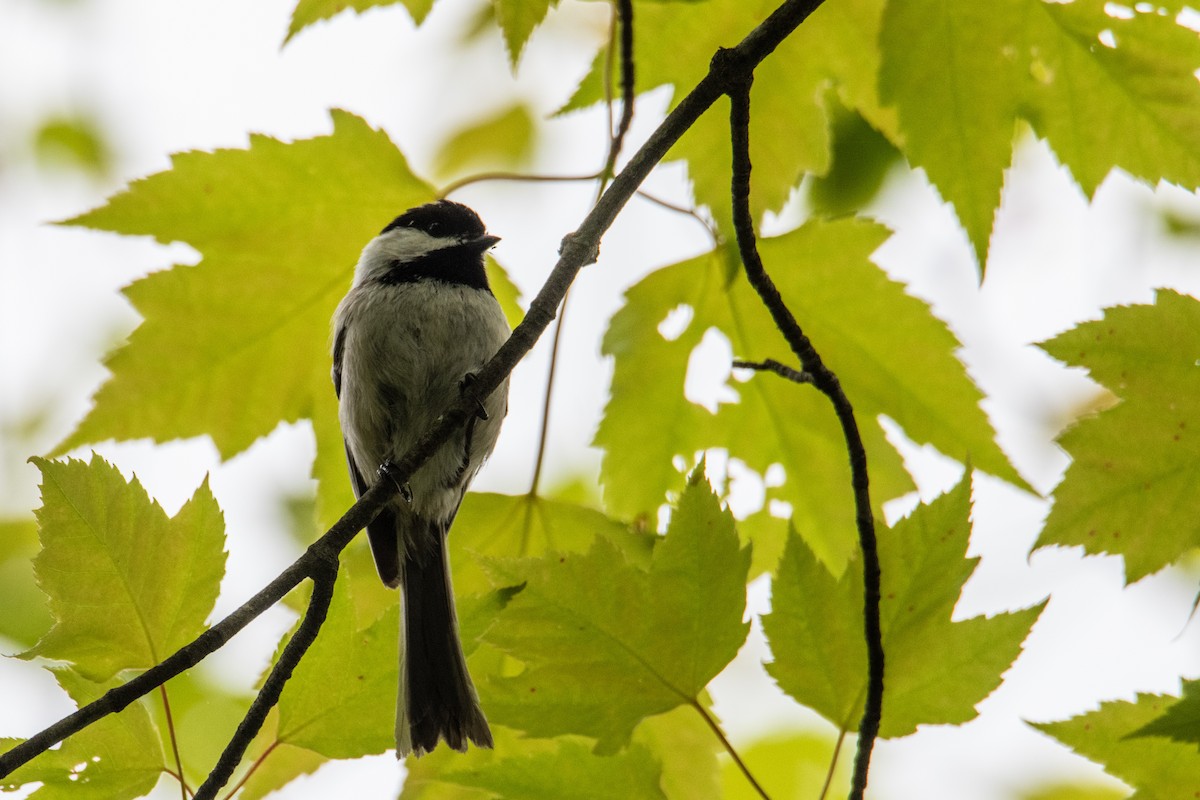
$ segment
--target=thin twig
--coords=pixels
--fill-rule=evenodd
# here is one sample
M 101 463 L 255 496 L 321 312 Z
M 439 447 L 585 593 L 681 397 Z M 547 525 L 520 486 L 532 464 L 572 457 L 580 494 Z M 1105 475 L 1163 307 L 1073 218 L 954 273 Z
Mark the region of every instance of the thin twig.
M 613 88 L 612 74 L 618 29 L 618 17 L 619 13 L 614 6 L 613 15 L 609 28 L 607 45 L 605 49 L 605 61 L 602 74 L 603 98 L 606 117 L 606 137 L 609 141 L 610 147 L 614 129 L 613 99 L 614 95 Z M 600 173 L 601 178 L 611 177 L 611 173 L 606 174 L 603 168 Z
M 608 177 L 613 174 L 624 140 L 632 121 L 635 102 L 635 63 L 633 53 L 634 29 L 632 0 L 615 0 L 615 15 L 614 26 L 619 25 L 620 36 L 622 112 L 616 131 L 612 134 L 611 111 L 609 129 L 611 137 L 609 151 L 603 174 Z M 611 95 L 608 106 L 611 109 Z M 610 41 L 610 60 L 612 50 Z
M 769 796 L 755 778 L 728 739 L 719 725 L 696 699 L 692 698 L 689 703 L 701 716 L 715 734 L 749 783 L 764 800 L 770 800 Z
M 567 305 L 570 294 L 570 287 L 564 296 L 553 336 L 542 409 L 541 423 L 534 469 L 529 492 L 529 496 L 537 496 L 548 443 L 548 435 L 552 406 L 552 399 L 560 351 L 561 340 L 566 318 Z
M 236 731 L 204 783 L 197 790 L 194 800 L 214 800 L 218 791 L 226 784 L 241 761 L 248 747 L 260 730 L 271 708 L 275 705 L 294 670 L 317 636 L 327 616 L 337 577 L 337 566 L 326 564 L 320 572 L 313 576 L 313 589 L 304 618 L 284 649 Z
M 565 237 L 559 259 L 517 328 L 488 364 L 478 372 L 469 390 L 444 411 L 404 457 L 393 463 L 394 481 L 377 481 L 328 532 L 310 546 L 303 555 L 242 606 L 167 659 L 0 755 L 0 779 L 67 737 L 111 713 L 118 712 L 159 685 L 201 661 L 305 579 L 335 563 L 341 551 L 397 492 L 396 486 L 407 480 L 476 412 L 480 397 L 488 397 L 531 349 L 554 318 L 557 307 L 580 269 L 593 258 L 601 237 L 644 180 L 678 140 L 724 92 L 731 79 L 748 74 L 821 5 L 823 0 L 786 0 L 734 48 L 736 63 L 713 64 L 703 79 L 687 94 L 631 157 L 574 233 Z
M 638 189 L 637 196 L 668 210 L 691 217 L 704 227 L 715 247 L 723 240 L 711 222 L 702 215 L 694 208 L 687 207 L 664 200 L 643 190 Z
M 733 158 L 731 189 L 733 204 L 733 218 L 738 244 L 746 275 L 815 387 L 829 398 L 841 425 L 850 461 L 856 509 L 856 522 L 863 558 L 864 588 L 864 628 L 868 657 L 868 675 L 864 714 L 859 727 L 859 737 L 850 800 L 863 800 L 872 750 L 880 727 L 884 686 L 884 658 L 880 622 L 880 568 L 869 491 L 866 453 L 851 404 L 835 374 L 826 366 L 790 311 L 766 271 L 757 249 L 754 225 L 749 203 L 751 165 L 749 151 L 750 93 L 753 73 L 744 73 L 740 79 L 733 79 L 726 85 L 731 104 L 730 123 Z M 723 49 L 714 60 L 714 67 L 720 62 L 728 62 L 731 73 L 736 69 L 741 53 Z
M 187 785 L 181 760 L 177 737 L 165 683 L 158 686 L 163 706 L 166 724 L 180 783 L 182 800 L 188 800 L 189 787 Z
M 813 383 L 813 377 L 810 373 L 796 370 L 773 359 L 767 359 L 761 362 L 754 362 L 739 360 L 733 360 L 732 367 L 737 368 L 771 372 L 796 383 L 807 384 Z
M 448 184 L 437 193 L 438 199 L 443 199 L 455 192 L 465 187 L 476 183 L 490 181 L 531 182 L 579 182 L 595 180 L 600 177 L 601 173 L 595 173 L 584 175 L 549 175 L 531 174 L 503 171 L 489 171 L 466 176 Z

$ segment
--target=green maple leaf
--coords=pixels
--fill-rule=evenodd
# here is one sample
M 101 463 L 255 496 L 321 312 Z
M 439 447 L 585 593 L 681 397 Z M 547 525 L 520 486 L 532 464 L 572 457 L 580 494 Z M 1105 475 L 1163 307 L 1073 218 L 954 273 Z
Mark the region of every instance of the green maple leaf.
M 152 790 L 165 772 L 165 754 L 145 703 L 140 701 L 132 704 L 116 714 L 108 715 L 68 738 L 60 747 L 45 752 L 0 780 L 0 789 L 10 790 L 32 782 L 43 786 L 28 796 L 36 800 L 119 800 L 144 796 Z M 99 698 L 106 691 L 119 685 L 120 681 L 93 683 L 72 670 L 59 668 L 52 671 L 60 684 L 80 707 Z M 0 739 L 0 751 L 8 751 L 18 740 Z
M 1129 18 L 1110 11 L 1104 0 L 1058 3 L 1041 0 L 1002 0 L 987 4 L 911 0 L 887 4 L 880 40 L 880 90 L 884 101 L 897 107 L 904 150 L 913 164 L 924 169 L 945 198 L 953 204 L 982 265 L 986 262 L 987 246 L 1018 119 L 1025 118 L 1043 135 L 1089 196 L 1115 166 L 1151 183 L 1166 179 L 1192 189 L 1200 183 L 1200 92 L 1192 73 L 1200 66 L 1200 45 L 1194 33 L 1176 23 L 1175 14 L 1159 15 L 1156 8 L 1129 9 Z
M 1183 696 L 1175 703 L 1169 706 L 1164 713 L 1134 732 L 1133 736 L 1164 736 L 1181 743 L 1188 743 L 1200 746 L 1200 680 L 1192 680 L 1183 682 Z
M 1045 604 L 1017 612 L 954 622 L 950 619 L 963 587 L 978 560 L 964 558 L 970 532 L 970 479 L 965 476 L 957 488 L 878 535 L 882 583 L 881 621 L 886 662 L 885 693 L 880 735 L 889 738 L 909 735 L 921 724 L 960 724 L 976 717 L 975 707 L 1001 683 L 1001 675 L 1020 653 L 1021 645 Z M 775 659 L 766 668 L 786 692 L 845 731 L 855 730 L 860 720 L 867 673 L 866 648 L 862 632 L 862 581 L 860 569 L 850 568 L 836 580 L 794 533 L 773 582 L 772 612 L 762 620 Z
M 1158 737 L 1140 737 L 1136 733 L 1177 702 L 1177 698 L 1152 695 L 1138 695 L 1135 702 L 1107 702 L 1096 711 L 1059 722 L 1030 724 L 1071 748 L 1079 754 L 1104 766 L 1106 771 L 1135 789 L 1134 800 L 1175 800 L 1200 793 L 1200 754 L 1193 743 L 1181 743 Z
M 697 472 L 689 482 L 664 538 L 657 544 L 647 571 L 629 563 L 609 540 L 599 536 L 586 554 L 552 554 L 542 559 L 491 562 L 492 578 L 505 585 L 526 584 L 486 633 L 485 641 L 527 664 L 520 676 L 493 679 L 479 687 L 485 708 L 495 721 L 539 737 L 575 733 L 597 738 L 596 753 L 609 755 L 627 743 L 640 720 L 697 700 L 706 685 L 734 657 L 750 627 L 742 621 L 750 548 L 740 548 L 732 521 Z
M 26 647 L 33 645 L 51 626 L 52 620 L 46 608 L 45 596 L 38 590 L 33 567 L 33 560 L 38 550 L 37 525 L 33 518 L 0 521 L 0 610 L 0 636 Z
M 34 561 L 38 584 L 48 596 L 55 625 L 26 655 L 69 661 L 86 678 L 102 682 L 124 669 L 147 669 L 201 634 L 216 598 L 225 563 L 223 518 L 206 480 L 173 519 L 168 517 L 159 505 L 150 499 L 136 478 L 128 483 L 113 466 L 94 455 L 89 464 L 73 459 L 62 462 L 31 458 L 42 472 L 42 507 L 37 511 L 42 549 Z
M 827 400 L 812 389 L 765 374 L 733 385 L 741 402 L 721 404 L 715 415 L 686 399 L 683 390 L 690 359 L 711 328 L 728 338 L 736 358 L 794 360 L 760 301 L 739 272 L 732 280 L 720 251 L 656 271 L 627 292 L 625 306 L 613 316 L 601 349 L 616 359 L 609 400 L 594 443 L 605 451 L 602 473 L 607 508 L 626 517 L 651 514 L 683 480 L 672 459 L 719 446 L 762 474 L 773 464 L 783 465 L 787 482 L 769 490 L 768 499 L 787 501 L 796 527 L 831 568 L 840 572 L 857 546 L 849 472 L 843 435 Z M 992 439 L 992 430 L 979 405 L 981 395 L 953 354 L 959 342 L 929 310 L 867 260 L 888 235 L 883 227 L 860 221 L 810 223 L 784 236 L 762 240 L 760 250 L 783 298 L 853 401 L 869 458 L 873 495 L 877 504 L 911 490 L 912 483 L 900 459 L 873 420 L 883 414 L 896 421 L 914 440 L 928 443 L 1015 483 L 1021 480 Z M 783 525 L 766 511 L 746 521 L 746 529 L 782 540 Z M 659 331 L 662 321 L 681 305 L 692 314 L 684 332 L 670 338 Z
M 513 797 L 575 797 L 571 792 L 606 792 L 606 787 L 589 785 L 615 779 L 619 793 L 598 796 L 657 797 L 663 793 L 674 800 L 706 800 L 718 796 L 716 742 L 709 727 L 691 708 L 681 708 L 644 720 L 634 731 L 632 743 L 639 753 L 631 764 L 638 772 L 637 776 L 626 776 L 622 755 L 606 756 L 590 753 L 591 740 L 574 736 L 563 736 L 550 739 L 525 737 L 506 727 L 492 724 L 496 745 L 494 750 L 473 748 L 462 754 L 442 748 L 419 759 L 410 758 L 406 763 L 408 774 L 401 796 L 402 800 L 484 799 L 510 790 Z M 542 790 L 517 786 L 511 776 L 524 777 L 536 769 L 543 773 L 529 778 L 551 783 Z M 564 781 L 556 778 L 561 761 L 564 772 L 602 776 L 601 782 L 590 779 Z M 491 790 L 480 789 L 487 780 Z M 637 778 L 633 785 L 625 777 Z
M 832 109 L 830 166 L 825 174 L 813 178 L 807 185 L 806 201 L 814 216 L 833 218 L 854 215 L 877 196 L 900 157 L 899 150 L 884 136 L 869 124 L 859 113 L 848 111 L 839 104 L 834 104 Z
M 589 747 L 580 741 L 565 739 L 560 741 L 554 752 L 536 755 L 498 758 L 472 768 L 461 768 L 442 773 L 441 780 L 464 786 L 484 789 L 494 797 L 521 799 L 533 797 L 552 797 L 567 800 L 624 800 L 628 798 L 667 798 L 660 787 L 661 766 L 646 747 L 635 744 L 612 756 L 596 756 Z
M 393 747 L 398 670 L 399 606 L 395 605 L 379 619 L 363 623 L 357 619 L 347 580 L 343 574 L 337 582 L 327 618 L 317 638 L 288 681 L 280 698 L 277 741 L 306 749 L 329 758 L 352 758 L 383 752 Z
M 1200 498 L 1194 490 L 1200 478 L 1200 450 L 1195 443 L 1200 420 L 1200 300 L 1170 291 L 1159 291 L 1156 304 L 1109 308 L 1102 320 L 1085 323 L 1041 345 L 1051 355 L 1070 364 L 1084 367 L 1122 400 L 1116 407 L 1075 424 L 1058 439 L 1072 458 L 1037 546 L 1080 545 L 1089 553 L 1112 553 L 1124 556 L 1127 579 L 1132 582 L 1161 569 L 1200 544 Z
M 509 57 L 511 67 L 515 70 L 518 64 L 525 45 L 535 29 L 543 22 L 551 7 L 557 6 L 557 0 L 493 0 L 496 21 L 501 30 Z
M 95 407 L 59 449 L 107 439 L 153 438 L 156 442 L 209 434 L 224 459 L 238 453 L 285 421 L 312 420 L 317 443 L 318 514 L 326 528 L 352 501 L 330 374 L 330 319 L 351 278 L 361 247 L 400 211 L 434 198 L 430 188 L 411 173 L 405 160 L 386 135 L 346 112 L 335 111 L 333 134 L 290 143 L 252 135 L 249 149 L 174 155 L 171 170 L 137 181 L 100 208 L 68 222 L 133 235 L 150 235 L 163 242 L 186 241 L 205 256 L 197 267 L 179 266 L 136 281 L 124 292 L 145 320 L 106 362 L 113 375 L 95 396 Z
M 979 263 L 984 265 L 995 210 L 999 205 L 1004 169 L 1010 164 L 1016 111 L 1021 83 L 1029 78 L 1016 58 L 1004 56 L 1004 48 L 1012 46 L 1020 20 L 1018 10 L 1030 0 L 1001 0 L 995 3 L 941 3 L 934 0 L 914 0 L 887 4 L 880 42 L 883 59 L 879 83 L 884 100 L 896 105 L 904 138 L 903 149 L 913 165 L 924 168 L 943 196 L 952 203 L 974 247 Z
M 717 749 L 721 746 L 706 722 L 692 708 L 684 706 L 643 720 L 634 731 L 632 742 L 647 747 L 662 766 L 661 788 L 671 800 L 705 800 L 720 796 L 720 777 Z
M 674 800 L 708 800 L 719 795 L 716 741 L 706 723 L 690 708 L 683 707 L 642 721 L 633 732 L 632 743 L 638 754 L 629 762 L 619 754 L 609 757 L 590 752 L 593 741 L 579 736 L 562 736 L 551 739 L 520 736 L 514 730 L 492 723 L 495 749 L 470 748 L 466 753 L 457 753 L 443 747 L 419 759 L 411 758 L 406 762 L 407 776 L 401 795 L 402 800 L 483 800 L 499 795 L 517 797 L 660 797 L 663 793 Z M 560 772 L 585 777 L 561 780 Z M 534 786 L 517 783 L 521 779 L 542 782 Z M 610 780 L 615 782 L 615 790 L 599 785 Z M 626 775 L 627 769 L 633 769 L 636 774 Z
M 1200 183 L 1200 92 L 1193 74 L 1200 65 L 1200 41 L 1193 31 L 1176 22 L 1184 4 L 1170 0 L 1152 7 L 1135 4 L 1128 19 L 1101 0 L 1076 0 L 1070 4 L 1037 2 L 1030 14 L 1031 51 L 1041 60 L 1036 69 L 1036 111 L 1031 122 L 1047 139 L 1090 197 L 1114 166 L 1153 185 L 1164 179 L 1192 189 Z M 1105 45 L 1103 32 L 1108 32 L 1115 47 Z M 1172 13 L 1159 14 L 1159 7 Z
M 508 728 L 493 723 L 495 750 L 473 748 L 462 754 L 442 748 L 419 759 L 407 760 L 408 775 L 401 795 L 403 800 L 484 799 L 498 797 L 660 797 L 664 794 L 674 800 L 706 800 L 717 795 L 715 741 L 708 727 L 691 709 L 682 708 L 645 720 L 634 732 L 632 749 L 608 757 L 591 752 L 591 740 L 573 735 L 549 739 L 525 737 Z
M 288 42 L 303 29 L 319 21 L 330 18 L 348 9 L 360 14 L 372 8 L 403 4 L 418 26 L 422 23 L 434 4 L 434 0 L 299 0 L 293 12 L 284 44 Z
M 599 535 L 613 543 L 634 563 L 646 565 L 656 536 L 635 534 L 622 523 L 586 506 L 527 494 L 514 496 L 488 493 L 469 493 L 457 515 L 449 538 L 455 590 L 460 593 L 482 593 L 492 588 L 483 563 L 489 558 L 513 558 L 536 557 L 548 553 L 583 553 Z
M 475 122 L 460 130 L 443 143 L 435 159 L 435 173 L 441 176 L 455 176 L 471 171 L 481 171 L 487 169 L 519 169 L 527 166 L 537 147 L 537 125 L 531 109 L 523 103 L 518 102 Z

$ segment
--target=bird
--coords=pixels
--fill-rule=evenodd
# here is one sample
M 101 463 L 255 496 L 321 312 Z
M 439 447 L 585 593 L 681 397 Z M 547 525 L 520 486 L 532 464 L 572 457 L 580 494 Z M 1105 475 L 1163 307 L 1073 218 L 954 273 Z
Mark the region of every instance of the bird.
M 500 238 L 488 233 L 478 214 L 465 205 L 444 199 L 409 209 L 394 219 L 365 246 L 355 268 L 352 285 L 333 315 L 333 378 L 352 489 L 359 498 L 377 481 L 390 476 L 389 465 L 403 457 L 444 412 L 470 389 L 474 376 L 495 354 L 511 333 L 506 318 L 489 286 L 484 255 Z M 508 405 L 508 378 L 479 403 L 474 415 L 419 468 L 367 526 L 367 537 L 379 576 L 388 587 L 401 589 L 400 679 L 396 717 L 396 757 L 423 756 L 442 742 L 464 753 L 469 743 L 489 749 L 494 743 L 460 644 L 446 539 L 469 485 L 495 446 Z

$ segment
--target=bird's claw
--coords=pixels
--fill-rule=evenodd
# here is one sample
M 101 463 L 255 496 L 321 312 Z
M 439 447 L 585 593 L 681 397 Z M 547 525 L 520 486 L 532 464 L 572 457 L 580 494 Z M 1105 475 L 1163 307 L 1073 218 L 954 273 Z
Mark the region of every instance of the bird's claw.
M 399 481 L 396 472 L 395 466 L 389 459 L 382 463 L 378 469 L 378 475 L 382 478 L 390 480 L 395 484 L 400 495 L 406 503 L 411 504 L 413 500 L 412 492 L 408 483 Z
M 474 373 L 467 373 L 460 381 L 459 387 L 461 393 L 466 394 L 475 381 L 476 377 Z M 490 418 L 482 400 L 473 396 L 472 397 L 476 404 L 475 416 L 481 420 L 486 421 Z

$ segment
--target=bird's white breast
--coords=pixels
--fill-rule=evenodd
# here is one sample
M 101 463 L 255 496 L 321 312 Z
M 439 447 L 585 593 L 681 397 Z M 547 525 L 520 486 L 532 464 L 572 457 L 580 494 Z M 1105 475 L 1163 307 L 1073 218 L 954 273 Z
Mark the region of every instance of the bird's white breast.
M 510 330 L 496 299 L 488 291 L 425 280 L 408 283 L 356 285 L 341 303 L 335 316 L 335 325 L 344 331 L 339 418 L 353 457 L 369 486 L 376 480 L 375 470 L 383 460 L 399 460 L 447 407 L 459 399 L 463 377 L 478 372 L 506 340 Z M 465 444 L 461 435 L 452 439 L 410 480 L 416 513 L 437 516 L 453 513 L 460 491 L 446 495 L 445 487 L 463 467 Z M 494 446 L 507 405 L 507 379 L 485 403 L 489 419 L 475 422 L 466 477 L 468 481 Z

